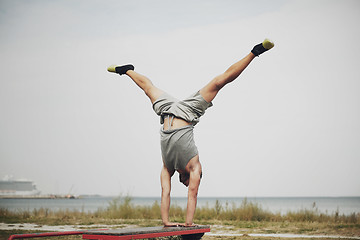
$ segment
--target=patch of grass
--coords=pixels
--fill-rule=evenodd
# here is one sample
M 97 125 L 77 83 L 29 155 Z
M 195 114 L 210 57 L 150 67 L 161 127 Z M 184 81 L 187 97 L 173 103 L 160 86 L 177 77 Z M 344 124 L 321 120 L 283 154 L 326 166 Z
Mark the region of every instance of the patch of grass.
M 274 234 L 278 232 L 274 230 L 273 230 L 265 230 L 265 233 L 268 234 Z
M 360 229 L 360 224 L 354 224 L 356 225 L 350 224 L 339 224 L 335 226 L 335 227 L 339 229 L 346 228 L 351 228 L 355 227 Z
M 241 221 L 237 222 L 236 226 L 239 228 L 246 228 L 248 229 L 259 228 L 260 226 L 259 222 L 244 221 Z
M 309 233 L 316 231 L 316 229 L 312 228 L 302 228 L 298 230 L 299 235 L 300 234 L 304 234 Z

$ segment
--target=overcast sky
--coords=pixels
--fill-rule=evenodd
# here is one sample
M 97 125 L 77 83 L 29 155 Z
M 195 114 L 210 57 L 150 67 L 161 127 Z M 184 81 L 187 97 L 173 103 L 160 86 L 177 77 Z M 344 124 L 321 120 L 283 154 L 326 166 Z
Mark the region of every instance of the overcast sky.
M 250 51 L 254 45 L 270 37 L 275 43 L 275 48 L 255 59 L 238 80 L 222 89 L 195 129 L 195 138 L 203 168 L 203 178 L 198 196 L 360 196 L 360 60 L 360 2 L 344 0 L 332 1 L 267 1 L 203 0 L 199 1 L 95 0 L 64 1 L 26 0 L 0 0 L 0 179 L 10 174 L 16 179 L 23 178 L 35 181 L 42 193 L 100 194 L 108 195 L 127 194 L 134 196 L 160 196 L 160 183 L 159 176 L 162 164 L 159 140 L 159 117 L 154 113 L 150 102 L 128 77 L 107 73 L 107 65 L 133 63 L 137 71 L 149 77 L 154 84 L 178 98 L 183 98 L 196 91 Z M 177 173 L 173 179 L 173 196 L 186 196 L 188 190 L 179 183 Z

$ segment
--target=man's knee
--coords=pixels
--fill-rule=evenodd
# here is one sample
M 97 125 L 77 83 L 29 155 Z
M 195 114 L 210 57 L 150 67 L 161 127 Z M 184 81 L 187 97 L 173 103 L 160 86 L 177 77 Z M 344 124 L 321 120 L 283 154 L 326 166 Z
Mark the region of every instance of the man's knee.
M 212 80 L 211 85 L 211 90 L 215 92 L 219 91 L 223 86 L 224 77 L 221 75 L 220 75 L 216 77 Z

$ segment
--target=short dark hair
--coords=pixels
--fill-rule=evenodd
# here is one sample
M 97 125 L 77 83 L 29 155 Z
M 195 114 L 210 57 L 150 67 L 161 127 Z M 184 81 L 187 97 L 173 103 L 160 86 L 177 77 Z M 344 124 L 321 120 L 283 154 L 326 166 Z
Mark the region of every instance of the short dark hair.
M 179 174 L 179 181 L 183 183 L 188 179 L 189 179 L 190 175 L 187 173 L 181 173 L 183 174 Z
M 179 181 L 183 183 L 184 182 L 188 179 L 190 178 L 190 174 L 186 173 L 182 173 L 181 175 L 179 172 Z M 202 178 L 202 173 L 201 171 L 200 178 Z

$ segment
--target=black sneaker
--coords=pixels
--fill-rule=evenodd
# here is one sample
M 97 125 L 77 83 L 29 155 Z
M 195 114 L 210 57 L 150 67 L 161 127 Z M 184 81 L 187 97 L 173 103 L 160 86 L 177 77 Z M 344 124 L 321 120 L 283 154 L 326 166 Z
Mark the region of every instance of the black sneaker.
M 258 56 L 263 53 L 274 47 L 274 43 L 268 39 L 265 39 L 263 42 L 255 46 L 254 47 L 251 52 L 256 56 Z
M 107 68 L 108 71 L 110 72 L 117 73 L 121 75 L 126 74 L 127 71 L 130 70 L 134 70 L 134 66 L 130 64 L 121 66 L 117 65 L 112 65 Z

